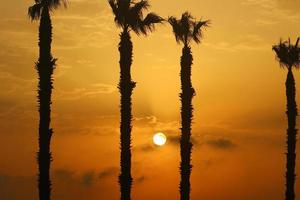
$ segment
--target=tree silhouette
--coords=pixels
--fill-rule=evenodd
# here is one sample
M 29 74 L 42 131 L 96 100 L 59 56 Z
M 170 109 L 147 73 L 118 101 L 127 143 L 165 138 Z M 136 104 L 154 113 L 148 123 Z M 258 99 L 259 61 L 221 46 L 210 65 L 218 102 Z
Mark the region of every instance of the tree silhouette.
M 298 47 L 300 37 L 298 38 L 295 45 L 291 44 L 290 40 L 282 42 L 281 40 L 279 44 L 273 46 L 273 50 L 275 51 L 277 59 L 282 67 L 287 68 L 288 72 L 286 82 L 287 111 L 288 124 L 287 135 L 287 147 L 286 160 L 287 158 L 286 167 L 286 185 L 285 200 L 295 200 L 295 193 L 294 188 L 296 175 L 295 174 L 296 149 L 296 140 L 297 132 L 296 125 L 297 109 L 296 98 L 295 100 L 296 95 L 295 82 L 292 70 L 294 66 L 294 68 L 298 69 L 300 65 L 300 47 Z
M 117 26 L 122 29 L 120 36 L 119 50 L 120 54 L 120 81 L 118 85 L 121 97 L 121 101 L 120 102 L 121 106 L 120 110 L 121 114 L 120 137 L 121 159 L 120 163 L 121 167 L 121 171 L 119 177 L 119 182 L 121 190 L 121 200 L 130 200 L 131 196 L 131 187 L 132 183 L 131 168 L 131 142 L 132 116 L 131 109 L 132 105 L 131 100 L 132 92 L 136 84 L 131 78 L 131 69 L 133 53 L 133 45 L 131 40 L 130 31 L 132 31 L 138 35 L 142 34 L 146 35 L 150 32 L 154 31 L 155 25 L 156 23 L 160 23 L 164 20 L 155 13 L 149 13 L 144 19 L 143 12 L 146 11 L 150 6 L 147 0 L 142 0 L 137 2 L 133 0 L 108 0 L 113 12 L 115 18 L 114 20 Z
M 52 157 L 50 149 L 51 137 L 54 131 L 50 128 L 51 114 L 51 97 L 53 86 L 52 87 L 53 80 L 52 76 L 55 66 L 56 59 L 53 58 L 51 53 L 52 31 L 52 25 L 51 21 L 50 12 L 55 9 L 62 5 L 66 6 L 66 1 L 62 0 L 35 0 L 35 4 L 28 9 L 28 14 L 31 20 L 40 20 L 39 33 L 39 58 L 36 64 L 36 69 L 38 73 L 39 78 L 38 91 L 39 113 L 40 118 L 39 127 L 39 150 L 37 154 L 37 158 L 39 171 L 38 177 L 39 199 L 42 200 L 50 200 L 51 198 L 50 164 L 52 160 Z
M 192 166 L 191 161 L 192 144 L 191 139 L 191 125 L 193 116 L 193 112 L 192 99 L 195 94 L 194 88 L 192 87 L 191 78 L 191 69 L 193 58 L 190 45 L 191 41 L 195 41 L 198 45 L 202 37 L 202 29 L 209 25 L 209 21 L 197 21 L 192 17 L 190 13 L 186 12 L 182 14 L 181 20 L 174 17 L 169 17 L 168 21 L 172 26 L 176 41 L 183 44 L 184 46 L 182 50 L 181 65 L 181 70 L 180 74 L 181 78 L 181 89 L 182 91 L 180 95 L 181 103 L 181 136 L 180 140 L 181 154 L 181 158 L 180 169 L 181 175 L 180 190 L 181 200 L 190 200 L 190 178 Z

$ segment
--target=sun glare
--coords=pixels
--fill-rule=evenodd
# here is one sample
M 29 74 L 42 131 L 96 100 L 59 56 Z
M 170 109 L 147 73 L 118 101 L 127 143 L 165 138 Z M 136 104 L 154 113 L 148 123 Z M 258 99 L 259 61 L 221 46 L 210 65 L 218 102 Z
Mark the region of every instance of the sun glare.
M 153 136 L 153 140 L 154 144 L 159 145 L 157 146 L 161 146 L 165 145 L 165 144 L 167 140 L 166 136 L 164 135 L 166 134 L 161 133 L 157 133 Z

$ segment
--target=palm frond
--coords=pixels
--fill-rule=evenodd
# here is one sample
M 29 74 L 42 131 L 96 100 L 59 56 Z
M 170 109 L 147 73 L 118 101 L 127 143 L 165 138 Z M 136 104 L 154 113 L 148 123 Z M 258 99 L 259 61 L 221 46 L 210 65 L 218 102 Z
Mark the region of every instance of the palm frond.
M 134 4 L 134 0 L 116 0 L 117 2 L 118 7 L 123 7 L 121 6 L 127 7 L 128 10 L 130 5 L 133 1 Z
M 50 10 L 57 9 L 58 7 L 63 6 L 66 8 L 67 6 L 67 0 L 48 0 L 46 4 L 48 4 L 49 11 Z
M 132 6 L 130 7 L 126 16 L 126 21 L 134 32 L 139 35 L 143 30 L 142 31 L 143 15 L 143 11 L 148 9 L 150 6 L 147 0 L 140 0 L 142 1 L 132 3 Z
M 35 5 L 29 7 L 28 10 L 28 16 L 29 16 L 31 20 L 38 20 L 40 18 L 42 9 L 42 5 L 41 3 L 38 3 L 34 4 Z M 37 0 L 36 1 L 37 3 Z
M 67 0 L 35 0 L 35 4 L 33 6 L 29 7 L 28 12 L 28 16 L 33 20 L 38 20 L 41 16 L 42 9 L 46 7 L 47 8 L 51 11 L 63 5 L 65 7 L 67 7 Z
M 300 37 L 298 37 L 296 42 L 295 47 L 297 48 L 299 43 Z
M 182 14 L 181 19 L 177 19 L 174 17 L 169 17 L 168 21 L 171 25 L 172 26 L 176 41 L 179 43 L 180 42 L 184 43 L 186 46 L 193 39 L 196 43 L 200 43 L 200 39 L 202 38 L 202 29 L 209 26 L 210 22 L 209 20 L 204 21 L 200 20 L 201 21 L 195 21 L 194 17 L 188 12 L 186 12 Z
M 117 2 L 116 1 L 118 9 L 121 16 L 125 16 L 128 12 L 131 4 L 133 1 L 134 0 L 116 0 Z
M 131 29 L 132 30 L 138 35 L 140 35 L 142 31 L 141 28 L 141 26 L 143 19 L 139 17 L 129 17 L 129 19 L 127 19 L 126 23 L 128 23 L 128 24 Z
M 185 42 L 188 42 L 190 39 L 192 35 L 192 30 L 194 17 L 193 19 L 192 15 L 188 12 L 184 12 L 186 13 L 183 13 L 180 21 L 181 27 Z
M 128 23 L 127 23 L 129 16 L 129 10 L 130 6 L 133 1 L 134 0 L 109 0 L 109 3 L 113 11 L 115 18 L 114 20 L 117 26 L 121 27 L 125 28 L 124 27 L 128 26 Z
M 152 12 L 153 13 L 149 13 L 142 22 L 140 26 L 141 32 L 145 35 L 147 35 L 148 32 L 153 32 L 155 29 L 155 24 L 160 23 L 161 23 L 165 20 L 163 18 L 156 14 Z
M 148 10 L 148 9 L 150 6 L 149 2 L 147 1 L 149 0 L 141 0 L 140 2 L 134 3 L 132 7 L 129 10 L 131 16 L 132 14 L 132 17 L 138 17 L 142 18 L 143 16 L 143 12 L 144 10 Z
M 117 14 L 117 7 L 116 0 L 108 0 L 108 2 L 112 10 L 114 15 L 116 16 Z
M 201 21 L 195 21 L 194 24 L 194 28 L 192 36 L 194 41 L 198 44 L 203 36 L 202 28 L 208 27 L 210 23 L 210 21 L 209 20 L 203 21 L 199 20 Z
M 300 47 L 298 47 L 299 41 L 299 36 L 296 41 L 295 45 L 292 45 L 290 51 L 290 59 L 292 62 L 295 68 L 299 69 L 300 67 Z
M 115 20 L 116 24 L 124 29 L 128 30 L 130 29 L 136 33 L 137 35 L 142 34 L 148 35 L 147 34 L 147 33 L 153 31 L 156 23 L 160 23 L 164 20 L 163 19 L 154 13 L 150 13 L 144 18 L 143 12 L 144 13 L 150 6 L 148 0 L 141 0 L 137 1 L 133 0 L 108 0 L 109 3 L 115 16 Z
M 118 11 L 118 6 L 116 0 L 108 0 L 109 4 L 111 8 L 115 18 L 114 19 L 115 23 L 119 26 L 122 26 L 122 20 L 120 16 L 119 9 Z
M 272 48 L 274 52 L 275 50 L 276 56 L 276 58 L 279 62 L 281 66 L 289 68 L 293 67 L 298 68 L 300 67 L 300 47 L 298 47 L 299 39 L 300 38 L 298 38 L 295 45 L 292 45 L 290 41 L 290 38 L 288 41 L 284 41 L 280 40 L 279 44 L 275 45 Z
M 176 17 L 171 16 L 171 17 L 168 18 L 168 21 L 172 27 L 174 35 L 175 35 L 176 42 L 179 43 L 181 40 L 183 43 L 183 40 L 181 28 L 179 22 Z
M 275 45 L 274 45 L 272 49 L 274 50 L 276 54 L 276 58 L 280 63 L 281 66 L 285 66 L 288 67 L 288 59 L 287 61 L 288 51 L 287 42 L 282 42 L 282 40 L 280 40 L 279 44 Z

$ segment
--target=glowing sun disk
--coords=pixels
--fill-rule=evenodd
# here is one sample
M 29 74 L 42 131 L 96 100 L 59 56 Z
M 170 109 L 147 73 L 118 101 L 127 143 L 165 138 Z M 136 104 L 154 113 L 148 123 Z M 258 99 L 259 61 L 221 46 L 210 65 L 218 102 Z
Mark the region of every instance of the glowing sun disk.
M 159 146 L 163 146 L 166 142 L 167 138 L 166 137 L 163 133 L 157 133 L 153 136 L 153 140 L 154 144 L 158 145 Z

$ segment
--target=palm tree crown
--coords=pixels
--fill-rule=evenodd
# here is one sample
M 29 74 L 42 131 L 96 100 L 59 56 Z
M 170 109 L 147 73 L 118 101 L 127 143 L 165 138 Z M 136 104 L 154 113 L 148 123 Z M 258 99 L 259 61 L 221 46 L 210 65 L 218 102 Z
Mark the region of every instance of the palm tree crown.
M 67 0 L 35 0 L 35 4 L 34 5 L 29 7 L 28 12 L 29 17 L 33 20 L 37 20 L 41 17 L 42 9 L 45 8 L 46 8 L 51 11 L 52 10 L 57 8 L 61 6 L 62 5 L 66 7 L 67 5 Z
M 147 35 L 148 32 L 152 32 L 154 29 L 154 25 L 157 23 L 161 23 L 164 19 L 152 12 L 150 13 L 144 18 L 143 13 L 146 9 L 147 11 L 150 6 L 148 0 L 142 0 L 138 2 L 134 0 L 108 0 L 113 12 L 115 16 L 115 21 L 117 25 L 117 26 L 121 27 L 126 30 L 130 29 L 136 33 L 138 35 L 142 33 L 142 34 Z
M 183 13 L 181 19 L 177 19 L 177 18 L 173 16 L 169 17 L 168 21 L 171 25 L 173 28 L 173 32 L 175 36 L 175 38 L 178 43 L 182 42 L 183 44 L 188 45 L 193 39 L 196 43 L 200 43 L 200 41 L 202 37 L 202 28 L 204 27 L 208 27 L 210 23 L 210 21 L 209 20 L 203 21 L 202 20 L 198 21 L 188 12 L 184 12 L 186 13 Z
M 298 38 L 295 45 L 291 44 L 290 39 L 287 41 L 281 41 L 280 39 L 280 43 L 276 45 L 274 45 L 272 49 L 275 51 L 277 58 L 277 59 L 282 67 L 292 68 L 294 66 L 295 68 L 299 68 L 300 66 L 300 47 L 298 46 L 300 38 L 298 36 Z

